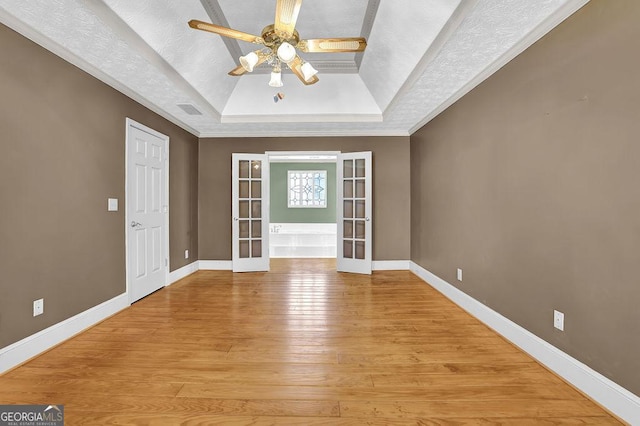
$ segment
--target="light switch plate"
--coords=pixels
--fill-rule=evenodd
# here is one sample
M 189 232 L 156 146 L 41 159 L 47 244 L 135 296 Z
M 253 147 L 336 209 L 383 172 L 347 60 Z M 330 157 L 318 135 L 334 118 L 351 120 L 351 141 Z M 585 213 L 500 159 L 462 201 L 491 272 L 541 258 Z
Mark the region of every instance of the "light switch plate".
M 457 279 L 458 281 L 462 281 L 463 280 L 462 275 L 463 277 L 463 272 L 461 268 L 458 268 L 457 271 Z
M 118 211 L 118 199 L 114 198 L 109 198 L 108 201 L 108 211 Z

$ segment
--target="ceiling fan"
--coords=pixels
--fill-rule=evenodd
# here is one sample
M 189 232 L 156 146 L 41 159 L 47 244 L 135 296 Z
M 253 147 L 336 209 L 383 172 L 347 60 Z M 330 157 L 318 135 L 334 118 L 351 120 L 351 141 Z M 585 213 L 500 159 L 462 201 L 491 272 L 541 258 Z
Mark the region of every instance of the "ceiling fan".
M 240 65 L 227 74 L 234 76 L 240 76 L 248 72 L 252 72 L 255 67 L 265 62 L 272 66 L 270 86 L 279 88 L 283 85 L 281 77 L 282 63 L 286 64 L 305 85 L 310 85 L 318 82 L 317 71 L 297 54 L 296 49 L 304 53 L 323 52 L 333 53 L 338 52 L 363 52 L 366 47 L 366 40 L 361 37 L 306 39 L 301 40 L 295 26 L 302 2 L 302 0 L 276 0 L 275 24 L 266 26 L 259 36 L 197 20 L 189 20 L 189 27 L 196 29 L 210 32 L 224 36 L 265 46 L 240 58 Z

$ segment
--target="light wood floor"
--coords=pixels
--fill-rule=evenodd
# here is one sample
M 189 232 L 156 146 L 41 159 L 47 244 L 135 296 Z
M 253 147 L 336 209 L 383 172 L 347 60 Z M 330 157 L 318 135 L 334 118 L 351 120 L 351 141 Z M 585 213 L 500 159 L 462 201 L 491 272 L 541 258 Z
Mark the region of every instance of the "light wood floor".
M 0 403 L 65 404 L 66 425 L 135 424 L 173 425 L 246 424 L 324 425 L 333 424 L 363 425 L 412 424 L 426 425 L 491 424 L 543 425 L 558 424 L 619 424 L 614 418 L 407 271 L 377 272 L 369 277 L 332 272 L 333 260 L 272 260 L 272 272 L 239 274 L 203 270 L 142 300 L 118 314 L 0 378 Z

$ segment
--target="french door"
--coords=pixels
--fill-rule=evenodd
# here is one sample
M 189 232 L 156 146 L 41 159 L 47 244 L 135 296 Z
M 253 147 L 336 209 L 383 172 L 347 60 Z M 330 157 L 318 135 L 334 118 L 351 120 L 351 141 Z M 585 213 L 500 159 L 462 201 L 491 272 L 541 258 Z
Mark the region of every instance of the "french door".
M 337 202 L 337 271 L 367 274 L 371 274 L 372 265 L 372 152 L 340 153 L 337 159 Z
M 268 156 L 264 154 L 232 154 L 232 268 L 234 272 L 265 271 L 269 270 L 269 176 L 269 167 Z

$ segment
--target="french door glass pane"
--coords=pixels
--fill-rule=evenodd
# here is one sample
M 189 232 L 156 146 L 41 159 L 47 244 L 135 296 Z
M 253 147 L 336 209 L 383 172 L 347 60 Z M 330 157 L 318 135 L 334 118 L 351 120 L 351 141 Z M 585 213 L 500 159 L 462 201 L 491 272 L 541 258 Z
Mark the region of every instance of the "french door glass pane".
M 355 182 L 355 198 L 365 198 L 365 180 L 363 179 L 357 179 Z
M 261 161 L 257 160 L 255 160 L 251 162 L 251 178 L 256 179 L 260 179 L 261 177 L 261 169 L 262 171 Z
M 252 245 L 252 257 L 255 258 L 262 257 L 262 241 L 258 239 L 259 240 L 253 240 L 251 241 Z
M 244 160 L 240 160 L 239 163 L 239 177 L 242 178 L 249 178 L 249 167 L 250 169 L 249 161 Z
M 356 159 L 355 161 L 356 165 L 355 167 L 356 171 L 355 176 L 358 177 L 365 177 L 365 160 L 363 159 Z
M 251 232 L 251 237 L 254 238 L 261 238 L 262 226 L 262 221 L 260 220 L 254 220 L 252 221 Z
M 242 258 L 248 258 L 250 257 L 249 250 L 249 241 L 247 240 L 240 240 L 239 243 L 239 257 Z
M 343 187 L 343 197 L 346 198 L 353 198 L 353 181 L 351 180 L 344 180 Z
M 261 198 L 261 181 L 252 181 L 251 184 L 251 197 L 254 198 Z
M 239 222 L 239 237 L 242 238 L 249 238 L 249 221 L 247 220 L 242 220 L 240 221 Z
M 352 218 L 353 216 L 353 201 L 351 200 L 344 200 L 343 205 L 343 216 L 346 218 Z
M 352 178 L 353 176 L 353 160 L 344 160 L 343 167 L 343 177 L 346 178 Z
M 344 240 L 343 243 L 343 256 L 346 258 L 353 258 L 353 241 L 351 240 Z
M 365 239 L 365 221 L 361 220 L 356 220 L 355 223 L 355 238 L 360 239 Z
M 240 202 L 239 200 L 239 217 L 242 218 L 249 218 L 249 201 L 245 200 L 241 200 Z
M 249 198 L 249 181 L 239 181 L 239 198 Z
M 344 220 L 343 231 L 343 237 L 346 238 L 352 238 L 353 236 L 353 224 L 351 220 Z
M 356 200 L 355 203 L 355 217 L 358 218 L 364 218 L 365 216 L 365 207 L 366 203 L 365 200 Z
M 358 259 L 365 259 L 365 242 L 363 241 L 355 241 L 355 258 Z
M 261 200 L 252 200 L 251 204 L 252 208 L 252 218 L 261 218 L 262 208 Z

